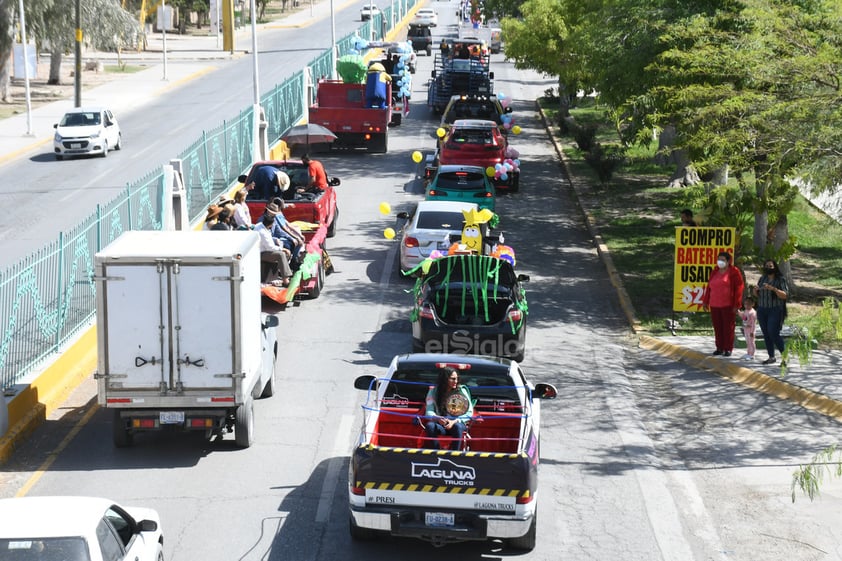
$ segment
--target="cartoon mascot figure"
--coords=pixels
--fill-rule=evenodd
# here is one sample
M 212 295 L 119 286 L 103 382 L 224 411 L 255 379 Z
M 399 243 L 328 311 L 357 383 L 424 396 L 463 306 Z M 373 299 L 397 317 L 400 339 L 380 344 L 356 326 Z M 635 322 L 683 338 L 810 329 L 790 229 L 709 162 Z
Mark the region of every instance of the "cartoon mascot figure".
M 460 242 L 452 244 L 448 252 L 449 255 L 462 254 L 482 254 L 484 240 L 483 239 L 481 225 L 490 221 L 496 216 L 493 212 L 487 209 L 478 210 L 474 209 L 462 211 L 465 219 Z
M 367 106 L 371 108 L 387 108 L 391 101 L 388 97 L 388 89 L 387 84 L 392 80 L 390 75 L 385 71 L 385 67 L 380 63 L 374 63 L 369 66 L 366 78 L 366 84 L 365 93 Z

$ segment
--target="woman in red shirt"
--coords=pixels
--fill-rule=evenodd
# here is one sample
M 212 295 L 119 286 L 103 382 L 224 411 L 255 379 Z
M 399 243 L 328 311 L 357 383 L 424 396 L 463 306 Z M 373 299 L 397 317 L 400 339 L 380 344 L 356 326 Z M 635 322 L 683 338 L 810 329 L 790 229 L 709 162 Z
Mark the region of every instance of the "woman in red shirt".
M 742 302 L 744 283 L 741 272 L 731 264 L 731 255 L 726 252 L 719 252 L 717 259 L 717 266 L 711 274 L 706 288 L 703 295 L 703 308 L 710 311 L 712 324 L 714 329 L 716 349 L 714 355 L 730 356 L 734 345 L 736 316 Z

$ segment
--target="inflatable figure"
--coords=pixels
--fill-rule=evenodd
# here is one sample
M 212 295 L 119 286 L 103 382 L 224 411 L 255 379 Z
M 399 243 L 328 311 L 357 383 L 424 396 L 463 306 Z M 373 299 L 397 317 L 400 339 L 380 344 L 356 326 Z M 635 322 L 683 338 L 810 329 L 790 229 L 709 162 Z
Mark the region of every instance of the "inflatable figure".
M 385 108 L 389 106 L 390 100 L 387 93 L 387 83 L 391 81 L 391 77 L 385 70 L 382 64 L 378 63 L 373 63 L 368 69 L 366 80 L 366 88 L 365 93 L 367 106 L 374 108 Z

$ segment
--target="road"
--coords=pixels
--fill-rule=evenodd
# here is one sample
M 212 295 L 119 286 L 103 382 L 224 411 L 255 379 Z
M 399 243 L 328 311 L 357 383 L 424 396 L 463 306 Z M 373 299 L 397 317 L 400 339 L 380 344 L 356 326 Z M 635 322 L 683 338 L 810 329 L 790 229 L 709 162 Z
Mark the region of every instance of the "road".
M 638 349 L 628 333 L 613 288 L 587 234 L 575 203 L 531 102 L 553 81 L 515 69 L 498 56 L 493 59 L 497 88 L 513 97 L 514 116 L 524 132 L 513 141 L 522 161 L 521 193 L 499 198 L 498 211 L 507 241 L 517 251 L 518 271 L 529 275 L 529 330 L 524 370 L 533 381 L 553 382 L 561 392 L 557 400 L 544 402 L 537 547 L 531 553 L 515 554 L 492 542 L 457 544 L 440 549 L 405 538 L 366 543 L 351 542 L 347 527 L 347 472 L 349 455 L 361 417 L 362 395 L 351 387 L 357 375 L 381 373 L 395 354 L 410 351 L 408 281 L 397 276 L 397 244 L 382 237 L 383 228 L 399 224 L 377 210 L 383 200 L 399 213 L 422 196 L 410 154 L 415 149 L 433 149 L 436 123 L 425 110 L 422 82 L 416 77 L 411 115 L 391 138 L 388 155 L 333 153 L 322 158 L 330 174 L 340 176 L 341 224 L 329 247 L 337 271 L 328 277 L 322 297 L 281 313 L 280 392 L 256 404 L 256 445 L 246 450 L 237 449 L 230 434 L 219 443 L 177 434 L 140 435 L 131 449 L 112 448 L 109 412 L 96 409 L 86 421 L 83 416 L 93 397 L 92 381 L 76 391 L 65 418 L 46 423 L 0 472 L 0 495 L 94 494 L 159 509 L 164 523 L 166 559 L 178 561 L 285 560 L 496 560 L 512 557 L 527 560 L 789 560 L 840 559 L 840 484 L 829 484 L 821 502 L 790 501 L 789 475 L 806 454 L 833 441 L 839 427 L 825 418 Z M 420 56 L 417 77 L 429 75 L 431 60 Z M 78 432 L 70 438 L 75 421 L 80 421 Z

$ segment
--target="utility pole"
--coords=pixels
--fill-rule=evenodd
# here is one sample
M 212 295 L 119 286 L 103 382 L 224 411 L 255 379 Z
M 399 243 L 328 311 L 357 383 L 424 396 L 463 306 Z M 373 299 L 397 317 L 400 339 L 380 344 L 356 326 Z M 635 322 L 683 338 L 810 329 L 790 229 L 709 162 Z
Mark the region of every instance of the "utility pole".
M 19 0 L 21 35 L 21 39 L 23 51 L 23 59 L 25 86 L 25 94 L 27 121 L 27 129 L 26 136 L 33 136 L 32 127 L 31 102 L 30 83 L 26 32 L 24 7 L 23 0 Z
M 81 47 L 83 35 L 81 25 L 81 0 L 75 0 L 75 18 L 76 22 L 75 39 L 75 71 L 74 75 L 75 79 L 75 107 L 81 107 L 81 85 L 82 61 Z

